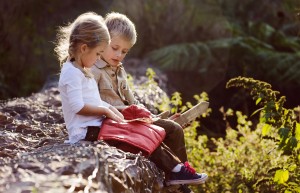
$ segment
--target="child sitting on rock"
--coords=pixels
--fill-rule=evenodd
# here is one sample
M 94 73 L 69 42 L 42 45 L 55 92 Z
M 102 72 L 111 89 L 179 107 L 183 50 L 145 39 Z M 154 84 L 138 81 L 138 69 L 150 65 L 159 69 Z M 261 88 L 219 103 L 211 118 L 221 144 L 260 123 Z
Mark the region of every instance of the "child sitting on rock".
M 101 58 L 91 69 L 91 70 L 98 85 L 99 92 L 103 100 L 112 105 L 117 109 L 121 111 L 129 105 L 136 104 L 140 104 L 134 97 L 128 86 L 126 72 L 121 62 L 135 43 L 137 37 L 134 24 L 123 14 L 112 12 L 105 17 L 105 22 L 108 28 L 111 38 L 111 42 L 101 54 Z M 166 183 L 169 185 L 176 184 L 187 184 L 195 182 L 200 183 L 204 183 L 207 178 L 206 173 L 198 174 L 189 166 L 187 159 L 187 155 L 185 146 L 183 129 L 179 124 L 169 119 L 158 119 L 152 123 L 165 129 L 166 133 L 166 136 L 161 146 L 160 151 L 154 151 L 150 158 L 159 168 L 163 168 L 164 171 L 168 170 L 173 172 L 166 172 L 167 179 Z M 186 165 L 177 165 L 173 160 L 178 160 Z

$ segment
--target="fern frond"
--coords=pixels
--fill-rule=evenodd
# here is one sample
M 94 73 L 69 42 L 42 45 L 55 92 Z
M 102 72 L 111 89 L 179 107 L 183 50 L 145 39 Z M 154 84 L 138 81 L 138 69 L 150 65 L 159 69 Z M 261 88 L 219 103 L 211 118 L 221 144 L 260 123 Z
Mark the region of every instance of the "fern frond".
M 148 56 L 150 59 L 160 65 L 162 68 L 170 70 L 183 70 L 187 71 L 190 70 L 192 71 L 199 68 L 201 69 L 206 67 L 208 62 L 212 56 L 211 55 L 210 49 L 207 45 L 207 44 L 201 42 L 198 42 L 194 43 L 187 43 L 168 46 L 157 50 L 152 51 Z M 189 68 L 186 67 L 188 66 Z

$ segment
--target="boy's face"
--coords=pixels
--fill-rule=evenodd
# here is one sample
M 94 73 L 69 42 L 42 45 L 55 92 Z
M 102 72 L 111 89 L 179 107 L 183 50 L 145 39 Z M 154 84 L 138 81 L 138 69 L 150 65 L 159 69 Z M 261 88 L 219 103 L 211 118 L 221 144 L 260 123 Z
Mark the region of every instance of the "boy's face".
M 132 46 L 132 44 L 127 40 L 120 36 L 114 36 L 114 38 L 113 36 L 109 45 L 108 45 L 102 54 L 103 59 L 109 64 L 113 66 L 117 66 L 124 58 Z

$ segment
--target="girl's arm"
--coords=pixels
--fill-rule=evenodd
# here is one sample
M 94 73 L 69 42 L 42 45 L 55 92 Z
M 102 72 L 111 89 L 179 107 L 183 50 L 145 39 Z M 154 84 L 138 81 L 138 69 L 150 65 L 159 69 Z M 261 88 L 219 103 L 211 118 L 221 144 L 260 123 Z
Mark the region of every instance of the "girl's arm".
M 100 106 L 95 106 L 87 104 L 85 104 L 83 108 L 78 112 L 76 113 L 80 115 L 91 116 L 99 116 L 103 115 L 115 121 L 119 122 L 123 122 L 124 118 L 123 116 L 120 116 L 121 112 L 120 114 L 116 114 L 113 110 L 110 109 L 110 107 L 108 108 Z

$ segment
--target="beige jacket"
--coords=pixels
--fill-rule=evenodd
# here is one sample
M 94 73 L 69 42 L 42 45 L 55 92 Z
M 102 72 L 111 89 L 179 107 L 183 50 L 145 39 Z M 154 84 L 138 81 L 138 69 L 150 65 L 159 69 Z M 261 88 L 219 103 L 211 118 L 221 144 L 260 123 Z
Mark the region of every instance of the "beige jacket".
M 114 72 L 109 64 L 102 60 L 99 60 L 91 69 L 91 71 L 97 83 L 101 99 L 110 104 L 118 109 L 122 109 L 125 106 L 133 104 L 137 104 L 139 103 L 134 97 L 132 92 L 129 88 L 127 80 L 127 75 L 125 70 L 121 63 L 117 68 L 116 72 Z

